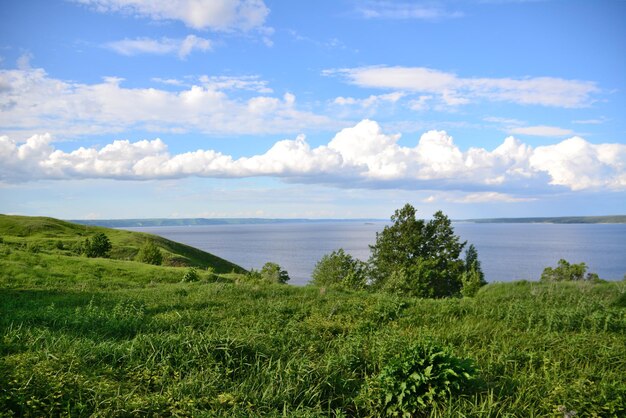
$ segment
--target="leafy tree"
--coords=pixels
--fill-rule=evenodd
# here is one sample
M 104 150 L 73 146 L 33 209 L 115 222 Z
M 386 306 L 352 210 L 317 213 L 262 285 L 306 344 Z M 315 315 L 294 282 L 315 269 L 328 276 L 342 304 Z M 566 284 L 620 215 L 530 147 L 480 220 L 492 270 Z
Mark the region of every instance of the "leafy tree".
M 157 265 L 161 265 L 163 261 L 163 256 L 161 251 L 157 245 L 152 241 L 146 241 L 139 251 L 137 257 L 139 261 L 149 264 Z
M 462 286 L 461 292 L 463 296 L 473 297 L 481 287 L 487 284 L 481 266 L 475 246 L 471 244 L 466 251 L 465 256 L 465 270 L 463 273 L 461 278 Z
M 103 257 L 107 258 L 112 248 L 112 245 L 108 237 L 104 233 L 100 232 L 94 235 L 91 239 L 87 238 L 83 245 L 83 251 L 86 256 L 92 258 L 99 257 Z
M 344 287 L 354 289 L 362 289 L 366 287 L 367 279 L 366 264 L 346 253 L 342 248 L 323 256 L 317 263 L 312 274 L 312 284 L 319 286 L 333 286 Z
M 283 284 L 290 280 L 288 273 L 284 270 L 276 263 L 271 262 L 267 262 L 261 269 L 260 273 L 262 280 L 272 283 L 278 283 Z
M 560 259 L 556 268 L 546 267 L 543 272 L 540 280 L 545 282 L 556 281 L 580 281 L 585 280 L 594 281 L 598 281 L 600 277 L 595 273 L 589 273 L 585 276 L 587 269 L 588 268 L 584 262 L 577 264 L 571 264 L 564 259 Z
M 420 297 L 443 297 L 458 294 L 462 286 L 461 275 L 464 270 L 464 262 L 459 258 L 466 243 L 460 241 L 459 237 L 455 235 L 449 219 L 440 211 L 435 213 L 433 219 L 427 222 L 416 217 L 416 209 L 407 203 L 403 208 L 397 210 L 391 218 L 392 224 L 376 235 L 376 244 L 370 247 L 372 253 L 370 263 L 373 269 L 373 287 L 386 290 L 395 289 L 403 289 L 402 293 Z M 385 283 L 392 277 L 395 283 Z

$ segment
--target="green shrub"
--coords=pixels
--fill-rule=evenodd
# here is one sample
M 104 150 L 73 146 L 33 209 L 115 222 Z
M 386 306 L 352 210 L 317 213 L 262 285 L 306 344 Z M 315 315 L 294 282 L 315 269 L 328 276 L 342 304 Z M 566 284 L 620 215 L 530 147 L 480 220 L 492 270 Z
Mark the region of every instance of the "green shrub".
M 375 403 L 375 408 L 379 414 L 390 416 L 398 416 L 409 417 L 426 412 L 431 409 L 437 404 L 448 399 L 451 394 L 461 392 L 474 377 L 474 370 L 469 359 L 456 358 L 447 350 L 430 343 L 415 343 L 396 355 L 384 366 L 379 374 L 370 381 L 370 394 Z
M 312 273 L 312 284 L 319 286 L 336 286 L 353 289 L 362 289 L 366 287 L 367 279 L 367 274 L 365 264 L 361 261 L 352 257 L 351 255 L 346 253 L 342 248 L 323 256 L 317 263 Z
M 183 276 L 182 282 L 195 282 L 199 280 L 199 275 L 197 269 L 193 267 L 191 267 L 186 270 Z
M 542 273 L 540 280 L 545 282 L 562 281 L 580 281 L 584 280 L 593 281 L 599 281 L 599 276 L 595 273 L 588 273 L 585 277 L 585 274 L 588 268 L 584 262 L 576 264 L 571 264 L 567 261 L 563 259 L 560 259 L 556 268 L 546 267 Z
M 83 248 L 84 253 L 87 257 L 94 258 L 99 257 L 108 258 L 110 254 L 112 247 L 111 243 L 108 237 L 104 233 L 100 232 L 94 235 L 91 240 L 88 238 L 84 241 Z
M 271 283 L 275 283 L 284 284 L 291 279 L 290 278 L 287 272 L 281 268 L 278 264 L 271 262 L 267 262 L 261 269 L 260 273 L 262 280 Z
M 148 264 L 157 265 L 161 265 L 163 261 L 163 256 L 161 251 L 157 245 L 152 241 L 146 241 L 144 245 L 140 249 L 137 255 L 137 260 Z

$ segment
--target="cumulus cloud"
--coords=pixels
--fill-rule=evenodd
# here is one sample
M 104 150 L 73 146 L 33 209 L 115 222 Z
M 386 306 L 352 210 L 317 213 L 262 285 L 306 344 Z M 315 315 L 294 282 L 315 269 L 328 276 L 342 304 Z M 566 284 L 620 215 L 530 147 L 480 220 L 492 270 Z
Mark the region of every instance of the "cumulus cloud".
M 297 133 L 306 129 L 337 128 L 337 123 L 325 116 L 298 109 L 292 94 L 275 97 L 267 95 L 272 92 L 266 82 L 255 77 L 200 77 L 187 86 L 180 86 L 170 83 L 167 90 L 155 88 L 124 88 L 122 79 L 110 77 L 100 83 L 88 84 L 65 81 L 49 77 L 43 69 L 0 70 L 0 126 L 4 127 L 3 133 L 17 132 L 21 135 L 30 135 L 40 132 L 49 132 L 62 137 L 84 134 L 118 133 L 127 129 L 138 128 L 161 132 L 187 132 L 191 130 L 209 134 L 251 134 L 283 132 Z M 250 92 L 257 93 L 250 98 Z M 247 92 L 242 98 L 241 91 Z
M 217 31 L 248 30 L 258 28 L 262 28 L 269 11 L 262 0 L 75 0 L 74 1 L 91 6 L 99 12 L 116 12 L 129 14 L 141 17 L 145 17 L 155 20 L 175 20 L 183 22 L 187 26 L 194 29 L 209 29 Z
M 232 178 L 262 176 L 273 176 L 296 182 L 319 183 L 366 188 L 391 188 L 470 191 L 464 198 L 466 202 L 497 201 L 510 202 L 528 198 L 510 195 L 506 190 L 513 189 L 529 190 L 529 186 L 551 185 L 574 190 L 595 189 L 626 190 L 626 144 L 592 144 L 579 137 L 574 137 L 553 145 L 533 148 L 512 137 L 506 138 L 502 144 L 493 150 L 473 147 L 463 152 L 444 131 L 430 131 L 423 134 L 414 146 L 399 145 L 400 134 L 386 134 L 375 121 L 364 120 L 354 126 L 341 130 L 327 144 L 312 148 L 303 136 L 279 141 L 265 153 L 236 159 L 215 150 L 199 150 L 172 155 L 163 141 L 159 139 L 134 142 L 118 140 L 99 149 L 82 147 L 70 152 L 55 149 L 50 135 L 34 135 L 22 144 L 6 136 L 0 136 L 0 181 L 15 182 L 42 179 L 96 178 L 145 180 L 194 176 Z
M 189 35 L 183 39 L 174 39 L 168 38 L 156 39 L 146 38 L 126 39 L 105 44 L 106 47 L 120 54 L 130 56 L 140 54 L 150 54 L 163 55 L 172 53 L 176 54 L 182 59 L 186 58 L 193 50 L 207 51 L 212 48 L 211 40 L 198 37 L 194 35 Z
M 451 106 L 457 106 L 480 100 L 501 101 L 527 105 L 536 105 L 567 108 L 576 108 L 588 106 L 592 101 L 593 94 L 598 93 L 599 89 L 593 82 L 547 77 L 503 78 L 464 78 L 452 73 L 421 67 L 398 67 L 375 66 L 325 70 L 324 75 L 337 75 L 344 78 L 350 83 L 361 87 L 397 90 L 436 95 L 442 103 Z
M 401 92 L 394 92 L 389 94 L 377 95 L 371 95 L 367 98 L 363 99 L 358 99 L 351 97 L 346 97 L 340 96 L 334 99 L 333 103 L 340 106 L 355 105 L 365 108 L 370 108 L 375 107 L 379 105 L 392 103 L 391 104 L 398 102 L 401 98 L 405 96 L 405 93 Z

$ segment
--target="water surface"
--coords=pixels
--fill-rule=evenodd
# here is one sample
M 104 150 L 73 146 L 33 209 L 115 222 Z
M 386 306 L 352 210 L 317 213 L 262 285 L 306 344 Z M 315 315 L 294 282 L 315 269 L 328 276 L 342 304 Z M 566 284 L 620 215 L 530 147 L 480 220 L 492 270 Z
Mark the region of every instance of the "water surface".
M 559 259 L 563 258 L 573 263 L 584 262 L 604 279 L 622 279 L 626 271 L 626 224 L 492 224 L 454 223 L 455 233 L 476 246 L 482 266 L 488 281 L 509 281 L 521 279 L 538 280 L 544 267 L 555 266 Z M 266 261 L 276 262 L 289 272 L 292 284 L 306 284 L 316 263 L 323 255 L 340 248 L 362 260 L 369 259 L 369 245 L 375 243 L 376 233 L 383 229 L 387 222 L 317 222 L 311 223 L 253 224 L 127 228 L 158 235 L 208 251 L 248 269 L 260 269 Z

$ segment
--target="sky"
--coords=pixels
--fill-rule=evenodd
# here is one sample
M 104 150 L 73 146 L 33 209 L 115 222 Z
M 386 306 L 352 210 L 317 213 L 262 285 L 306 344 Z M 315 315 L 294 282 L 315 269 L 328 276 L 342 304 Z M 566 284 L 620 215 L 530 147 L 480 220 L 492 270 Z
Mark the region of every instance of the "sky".
M 80 219 L 215 217 L 312 218 L 386 218 L 406 203 L 412 203 L 425 218 L 439 209 L 454 219 L 471 218 L 626 214 L 626 0 L 485 0 L 381 1 L 325 0 L 308 1 L 234 0 L 5 0 L 0 2 L 0 213 Z

